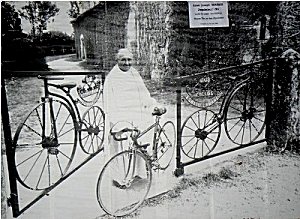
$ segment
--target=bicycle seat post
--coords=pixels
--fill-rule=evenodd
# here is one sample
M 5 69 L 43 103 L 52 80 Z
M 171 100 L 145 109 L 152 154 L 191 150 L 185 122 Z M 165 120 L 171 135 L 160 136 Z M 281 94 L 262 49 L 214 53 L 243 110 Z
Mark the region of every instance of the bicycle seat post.
M 44 85 L 44 89 L 45 97 L 48 97 L 49 95 L 48 85 L 48 81 L 47 77 L 44 77 L 43 79 Z

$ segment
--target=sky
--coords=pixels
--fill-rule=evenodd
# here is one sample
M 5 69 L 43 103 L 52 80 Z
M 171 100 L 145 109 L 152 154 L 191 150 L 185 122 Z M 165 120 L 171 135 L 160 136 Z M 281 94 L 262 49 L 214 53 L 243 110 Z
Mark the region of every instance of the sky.
M 73 28 L 70 22 L 72 20 L 71 19 L 67 13 L 67 12 L 70 8 L 70 2 L 68 1 L 53 1 L 60 10 L 58 14 L 54 17 L 54 22 L 48 23 L 47 30 L 52 31 L 60 31 L 66 33 L 70 36 L 73 32 Z M 27 20 L 23 19 L 22 20 L 22 26 L 23 32 L 29 33 L 31 29 L 31 25 L 30 24 Z M 17 10 L 21 9 L 25 4 L 26 6 L 26 1 L 7 1 L 12 5 L 14 5 Z

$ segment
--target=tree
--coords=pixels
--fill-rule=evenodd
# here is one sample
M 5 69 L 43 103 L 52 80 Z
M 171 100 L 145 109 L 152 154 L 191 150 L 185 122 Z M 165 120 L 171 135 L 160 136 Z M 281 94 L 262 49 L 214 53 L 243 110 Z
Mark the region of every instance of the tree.
M 37 33 L 40 37 L 43 31 L 47 29 L 47 23 L 51 21 L 49 20 L 56 15 L 59 11 L 59 8 L 54 4 L 53 4 L 49 1 L 33 1 L 28 3 L 28 5 L 25 5 L 20 12 L 20 15 L 31 23 L 32 27 L 31 34 L 32 32 L 33 37 L 35 37 Z M 51 20 L 54 21 L 54 19 Z
M 70 7 L 71 7 L 68 12 L 68 14 L 71 18 L 76 19 L 79 15 L 87 10 L 91 9 L 92 8 L 100 2 L 101 1 L 70 1 Z
M 71 8 L 69 9 L 68 14 L 70 17 L 76 19 L 80 14 L 80 9 L 79 4 L 82 4 L 78 1 L 70 1 Z
M 6 36 L 9 33 L 16 32 L 20 33 L 22 32 L 21 25 L 21 20 L 19 17 L 17 12 L 13 6 L 6 2 L 1 2 L 1 25 L 1 30 L 2 36 Z

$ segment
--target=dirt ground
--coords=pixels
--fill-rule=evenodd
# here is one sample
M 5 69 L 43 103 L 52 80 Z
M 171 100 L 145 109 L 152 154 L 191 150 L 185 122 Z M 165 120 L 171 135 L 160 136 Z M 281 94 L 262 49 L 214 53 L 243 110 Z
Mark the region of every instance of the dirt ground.
M 263 149 L 258 151 L 242 155 L 237 156 L 230 160 L 227 160 L 203 171 L 184 175 L 181 179 L 177 186 L 167 193 L 163 195 L 148 200 L 136 213 L 127 217 L 130 218 L 224 218 L 300 218 L 300 170 L 300 156 L 292 153 L 277 154 L 266 152 Z

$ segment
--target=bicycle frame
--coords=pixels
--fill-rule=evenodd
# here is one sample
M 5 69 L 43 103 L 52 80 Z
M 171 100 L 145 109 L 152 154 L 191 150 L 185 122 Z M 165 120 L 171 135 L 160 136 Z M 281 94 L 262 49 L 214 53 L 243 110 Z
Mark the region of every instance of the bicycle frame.
M 70 107 L 74 111 L 78 118 L 78 121 L 76 122 L 80 122 L 81 120 L 80 114 L 79 110 L 77 106 L 77 102 L 72 96 L 70 93 L 70 90 L 66 90 L 64 89 L 59 85 L 53 84 L 48 82 L 47 79 L 44 79 L 44 85 L 45 97 L 47 98 L 50 96 L 54 96 L 63 99 Z M 64 92 L 69 99 L 63 96 L 52 92 L 47 88 L 52 87 L 53 87 Z M 71 102 L 69 100 L 70 98 Z
M 154 128 L 154 132 L 153 139 L 152 144 L 153 142 L 152 151 L 153 152 L 152 156 L 155 160 L 157 157 L 157 134 L 158 132 L 161 128 L 159 121 L 160 120 L 160 116 L 156 116 L 155 121 L 155 122 L 146 129 L 139 134 L 136 138 L 135 140 L 137 140 L 141 137 L 143 136 L 147 133 Z M 136 141 L 135 144 L 138 144 Z

